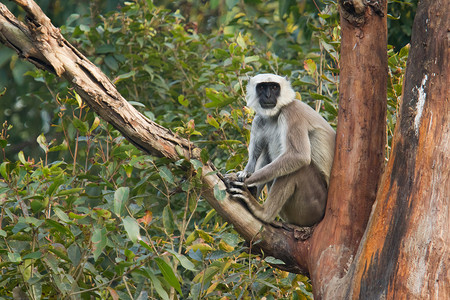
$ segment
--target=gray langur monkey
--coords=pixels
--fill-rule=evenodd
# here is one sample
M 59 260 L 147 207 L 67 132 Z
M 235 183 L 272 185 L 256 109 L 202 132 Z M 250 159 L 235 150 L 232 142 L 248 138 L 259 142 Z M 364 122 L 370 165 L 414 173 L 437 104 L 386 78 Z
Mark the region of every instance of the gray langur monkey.
M 249 160 L 244 170 L 237 173 L 237 180 L 229 182 L 228 190 L 234 197 L 244 200 L 253 214 L 263 222 L 271 223 L 278 214 L 287 222 L 299 226 L 311 226 L 322 220 L 325 210 L 327 193 L 335 146 L 335 132 L 329 124 L 317 112 L 307 105 L 295 99 L 295 92 L 286 78 L 272 74 L 260 74 L 250 79 L 247 86 L 247 105 L 255 110 L 256 114 L 253 120 L 250 137 L 249 152 Z M 268 188 L 268 196 L 262 206 L 253 198 L 245 197 L 243 190 L 244 186 L 257 188 L 256 195 L 257 199 L 266 184 Z

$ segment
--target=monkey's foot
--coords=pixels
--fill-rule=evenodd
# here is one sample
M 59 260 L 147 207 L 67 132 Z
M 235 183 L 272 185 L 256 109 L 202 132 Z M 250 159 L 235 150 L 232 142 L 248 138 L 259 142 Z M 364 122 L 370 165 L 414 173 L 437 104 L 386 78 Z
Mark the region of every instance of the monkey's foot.
M 303 241 L 309 239 L 314 231 L 314 230 L 316 226 L 315 225 L 311 227 L 302 227 L 292 224 L 283 223 L 283 228 L 290 231 L 293 231 L 295 239 Z

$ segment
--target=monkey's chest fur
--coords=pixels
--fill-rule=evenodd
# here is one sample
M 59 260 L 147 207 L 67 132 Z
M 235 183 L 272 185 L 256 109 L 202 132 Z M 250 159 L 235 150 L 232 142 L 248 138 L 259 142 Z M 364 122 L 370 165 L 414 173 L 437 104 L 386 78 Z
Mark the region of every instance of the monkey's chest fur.
M 262 134 L 262 143 L 261 141 L 262 152 L 259 160 L 265 165 L 273 161 L 283 153 L 284 149 L 285 138 L 281 131 L 283 128 L 282 120 L 278 118 L 267 117 L 269 118 L 261 118 L 258 124 L 259 129 Z M 281 124 L 277 124 L 280 120 Z

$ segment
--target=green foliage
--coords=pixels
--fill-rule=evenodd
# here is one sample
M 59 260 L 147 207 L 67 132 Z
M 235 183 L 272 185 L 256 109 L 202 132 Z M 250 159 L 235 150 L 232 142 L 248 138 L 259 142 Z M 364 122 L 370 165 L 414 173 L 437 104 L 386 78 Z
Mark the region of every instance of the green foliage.
M 16 113 L 2 109 L 3 116 L 19 115 L 33 98 L 39 100 L 39 107 L 4 122 L 0 136 L 0 147 L 3 159 L 0 165 L 0 199 L 2 203 L 0 218 L 0 299 L 11 299 L 14 287 L 32 299 L 144 299 L 148 297 L 162 299 L 230 299 L 267 298 L 312 299 L 309 278 L 272 269 L 268 263 L 281 263 L 273 258 L 262 259 L 248 254 L 242 239 L 201 197 L 200 168 L 203 162 L 185 159 L 174 162 L 145 155 L 127 142 L 118 131 L 98 118 L 66 83 L 45 72 L 33 70 L 26 73 L 30 88 L 27 101 L 18 100 Z M 147 117 L 193 141 L 202 148 L 202 161 L 211 160 L 223 172 L 242 169 L 246 161 L 252 111 L 245 107 L 244 91 L 247 77 L 261 72 L 272 72 L 289 76 L 298 98 L 316 108 L 335 127 L 337 114 L 340 34 L 336 3 L 331 0 L 321 4 L 321 13 L 317 14 L 312 2 L 274 1 L 209 1 L 210 11 L 199 5 L 188 11 L 183 5 L 181 12 L 156 6 L 150 1 L 125 2 L 121 10 L 102 15 L 88 26 L 88 18 L 73 13 L 62 28 L 64 35 L 110 76 L 123 96 Z M 407 52 L 406 47 L 398 53 L 390 50 L 389 67 L 390 71 L 388 133 L 392 132 L 401 90 Z M 16 136 L 21 131 L 37 132 L 30 143 L 36 148 L 15 148 L 17 140 L 29 140 L 32 135 Z M 21 120 L 40 116 L 46 120 L 41 124 Z M 13 93 L 12 89 L 0 90 L 0 97 Z M 224 196 L 218 189 L 215 194 L 219 200 Z
M 388 68 L 389 75 L 388 79 L 387 96 L 388 103 L 387 104 L 388 109 L 387 112 L 387 136 L 388 140 L 386 144 L 386 158 L 389 159 L 391 148 L 391 144 L 395 126 L 397 120 L 402 93 L 404 75 L 405 73 L 407 60 L 410 46 L 408 44 L 397 53 L 394 52 L 392 46 L 388 47 Z
M 417 6 L 418 0 L 389 0 L 388 3 L 388 26 L 389 30 L 388 35 L 388 44 L 392 45 L 398 52 L 409 43 L 411 35 L 412 27 L 413 22 Z

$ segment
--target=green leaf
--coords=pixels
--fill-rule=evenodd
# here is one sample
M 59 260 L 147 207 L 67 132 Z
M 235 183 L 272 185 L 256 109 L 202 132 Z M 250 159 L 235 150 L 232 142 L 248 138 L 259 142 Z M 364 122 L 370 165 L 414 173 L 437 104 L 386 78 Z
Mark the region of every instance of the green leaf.
M 6 162 L 1 163 L 0 168 L 0 172 L 1 176 L 5 179 L 8 179 L 9 178 L 8 174 L 9 174 L 8 168 L 9 162 L 5 161 Z
M 116 59 L 111 55 L 107 55 L 104 59 L 105 64 L 109 67 L 108 68 L 114 71 L 117 71 L 119 69 L 119 65 Z
M 220 127 L 220 125 L 214 117 L 208 114 L 207 116 L 206 123 L 212 126 L 217 129 L 221 128 Z
M 387 14 L 387 18 L 390 19 L 395 20 L 399 20 L 400 18 L 400 16 L 396 17 L 390 14 Z
M 48 152 L 52 152 L 63 151 L 68 149 L 68 144 L 66 140 L 65 140 L 59 145 L 54 146 L 50 148 L 49 148 Z
M 257 61 L 259 61 L 260 57 L 256 55 L 252 56 L 245 57 L 244 62 L 248 64 L 249 63 Z
M 23 151 L 21 151 L 18 153 L 18 157 L 20 161 L 22 164 L 26 164 L 27 162 L 25 159 Z
M 19 253 L 14 253 L 8 252 L 8 255 L 9 261 L 14 262 L 16 262 L 17 263 L 22 261 L 22 259 Z
M 209 221 L 213 217 L 216 215 L 216 211 L 213 209 L 211 209 L 207 214 L 202 223 L 202 225 L 206 225 Z
M 290 0 L 279 0 L 278 2 L 279 6 L 279 10 L 278 8 L 280 18 L 284 20 L 288 17 L 289 10 L 291 2 Z
M 49 251 L 56 255 L 57 257 L 62 259 L 66 261 L 67 262 L 71 262 L 69 258 L 66 254 L 65 252 L 65 248 L 62 248 L 62 249 L 58 247 L 59 248 L 54 247 L 56 248 L 49 248 L 48 251 Z
M 198 161 L 200 160 L 195 159 L 191 159 L 190 162 L 196 171 L 197 170 L 198 170 L 202 168 L 203 166 L 202 162 Z
M 47 142 L 45 137 L 43 133 L 41 133 L 36 140 L 41 148 L 43 149 L 46 154 L 49 150 Z
M 54 207 L 53 210 L 60 220 L 66 223 L 72 222 L 70 220 L 70 219 L 65 212 L 63 212 L 60 208 L 56 207 Z
M 28 224 L 24 222 L 19 222 L 13 227 L 12 232 L 13 233 L 15 234 L 23 230 L 24 229 L 29 227 L 29 224 Z
M 91 133 L 99 126 L 100 122 L 100 118 L 96 116 L 89 130 L 90 134 Z
M 175 228 L 175 224 L 173 214 L 171 210 L 169 205 L 166 205 L 163 210 L 163 223 L 164 227 L 167 232 L 167 233 L 171 234 L 173 233 Z
M 166 181 L 172 184 L 174 183 L 174 179 L 173 175 L 169 169 L 165 166 L 163 166 L 159 168 L 159 173 L 161 177 L 162 178 Z
M 241 34 L 241 32 L 239 32 L 238 37 L 236 39 L 237 44 L 242 48 L 246 49 L 244 48 L 246 48 L 246 44 L 244 39 Z M 229 2 L 231 1 L 226 1 Z
M 79 119 L 75 117 L 74 118 L 72 121 L 73 124 L 75 128 L 76 128 L 81 132 L 79 133 L 83 134 L 83 135 L 87 133 L 89 129 L 89 126 L 87 122 L 84 122 Z
M 186 269 L 192 271 L 197 271 L 195 268 L 194 264 L 186 257 L 185 256 L 174 251 L 169 249 L 167 249 L 167 253 L 168 252 L 175 256 L 182 266 Z
M 68 195 L 77 194 L 85 189 L 83 188 L 72 188 L 70 189 L 64 189 L 58 192 L 57 195 L 58 196 L 64 196 Z
M 127 102 L 136 107 L 144 107 L 144 108 L 146 107 L 145 104 L 142 103 L 137 101 L 129 101 Z
M 80 15 L 75 13 L 72 14 L 68 17 L 66 21 L 66 25 L 71 25 L 72 23 L 80 18 Z
M 208 162 L 209 158 L 209 154 L 207 149 L 206 148 L 206 147 L 202 149 L 201 152 L 200 156 L 203 163 L 206 164 Z
M 114 212 L 118 217 L 122 217 L 125 210 L 125 206 L 128 200 L 129 196 L 129 188 L 127 187 L 120 187 L 115 191 L 114 196 Z
M 223 92 L 219 92 L 211 88 L 205 88 L 205 90 L 206 96 L 213 102 L 207 103 L 204 106 L 207 108 L 219 108 L 225 106 L 234 102 L 236 100 L 232 97 L 227 97 Z
M 245 157 L 241 154 L 235 154 L 237 155 L 230 156 L 226 163 L 226 169 L 228 170 L 232 170 L 234 169 L 243 162 L 244 158 Z
M 196 231 L 200 238 L 201 238 L 207 243 L 213 244 L 212 243 L 214 242 L 214 238 L 209 234 L 204 231 L 205 230 L 197 229 Z
M 189 101 L 183 96 L 185 95 L 179 95 L 178 98 L 178 102 L 185 107 L 188 107 L 189 103 Z
M 81 259 L 81 251 L 77 244 L 74 243 L 68 247 L 67 251 L 68 257 L 73 264 L 73 266 L 77 266 L 80 263 Z
M 79 94 L 75 92 L 75 98 L 77 102 L 79 107 L 81 108 L 83 106 L 83 102 Z
M 137 221 L 133 218 L 129 216 L 126 216 L 122 221 L 126 232 L 130 240 L 134 243 L 141 239 L 140 234 L 140 229 Z
M 238 4 L 239 0 L 227 0 L 225 1 L 227 9 L 230 11 Z
M 41 210 L 41 209 L 45 207 L 42 201 L 36 200 L 32 200 L 30 204 L 30 206 L 34 213 L 36 213 Z
M 312 59 L 308 59 L 304 61 L 304 67 L 306 71 L 307 71 L 310 76 L 314 76 L 316 72 L 317 68 L 316 64 Z
M 152 272 L 148 272 L 150 279 L 156 291 L 161 298 L 165 300 L 169 300 L 170 299 L 167 293 L 162 286 L 160 281 Z
M 223 241 L 227 243 L 229 245 L 233 247 L 237 247 L 240 240 L 240 238 L 238 234 L 230 233 L 224 233 L 222 236 Z
M 64 182 L 63 178 L 60 176 L 57 177 L 53 179 L 53 183 L 50 185 L 46 192 L 47 195 L 51 196 L 55 193 L 56 189 L 58 189 Z
M 271 256 L 268 256 L 264 259 L 267 263 L 272 264 L 279 264 L 283 265 L 285 264 L 283 260 L 277 259 Z
M 134 76 L 136 72 L 134 70 L 132 71 L 131 71 L 127 73 L 122 74 L 117 77 L 115 81 L 115 83 L 117 83 L 123 80 Z
M 38 259 L 42 257 L 42 255 L 41 251 L 37 251 L 35 252 L 34 252 L 27 254 L 22 258 L 24 259 Z
M 181 289 L 180 283 L 175 275 L 175 274 L 171 266 L 168 265 L 162 258 L 156 257 L 155 260 L 165 280 L 174 288 L 180 293 L 180 296 L 182 294 Z
M 68 216 L 72 219 L 78 219 L 76 220 L 83 219 L 88 215 L 84 214 L 76 214 L 72 212 L 69 212 Z
M 106 228 L 98 228 L 98 227 L 94 229 L 94 232 L 92 236 L 92 243 L 94 259 L 96 261 L 101 254 L 107 243 L 106 233 L 107 234 Z

